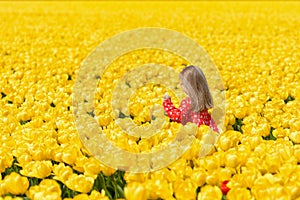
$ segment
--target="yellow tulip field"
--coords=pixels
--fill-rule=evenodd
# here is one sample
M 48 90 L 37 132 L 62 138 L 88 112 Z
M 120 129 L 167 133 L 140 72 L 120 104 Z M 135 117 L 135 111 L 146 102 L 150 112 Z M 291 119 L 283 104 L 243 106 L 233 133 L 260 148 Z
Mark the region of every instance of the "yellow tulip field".
M 0 1 L 0 199 L 49 200 L 93 199 L 98 200 L 163 200 L 275 200 L 300 200 L 300 2 L 259 1 L 72 1 Z M 96 142 L 88 132 L 89 126 L 82 128 L 87 133 L 84 137 L 79 135 L 74 113 L 74 87 L 83 63 L 98 45 L 125 31 L 148 27 L 166 29 L 176 31 L 193 40 L 205 50 L 217 69 L 217 73 L 222 78 L 225 102 L 214 99 L 216 110 L 222 102 L 225 106 L 224 119 L 220 122 L 223 129 L 213 146 L 202 156 L 198 156 L 211 134 L 217 134 L 204 125 L 199 127 L 190 146 L 179 158 L 157 170 L 137 173 L 107 165 L 93 154 L 93 148 L 100 147 L 99 152 L 110 152 L 110 148 Z M 150 126 L 152 121 L 158 121 L 150 113 L 154 105 L 163 103 L 163 95 L 167 92 L 172 98 L 175 105 L 179 105 L 181 100 L 168 86 L 179 81 L 165 71 L 155 72 L 149 68 L 143 75 L 140 71 L 135 79 L 152 76 L 161 76 L 165 85 L 160 83 L 148 83 L 137 87 L 126 103 L 128 115 L 121 113 L 118 121 L 115 117 L 114 98 L 124 96 L 127 91 L 120 89 L 113 93 L 116 88 L 124 88 L 120 83 L 131 89 L 135 86 L 126 75 L 144 65 L 151 63 L 168 66 L 178 74 L 185 66 L 195 64 L 174 53 L 158 49 L 139 49 L 127 53 L 112 61 L 102 74 L 95 76 L 97 87 L 94 93 L 94 111 L 87 114 L 95 118 L 104 137 L 114 145 L 128 152 L 134 153 L 153 152 L 166 148 L 182 125 L 171 121 L 166 115 L 161 118 L 165 123 L 155 136 L 144 138 L 131 135 L 123 130 L 134 125 L 141 135 Z M 110 160 L 127 162 L 127 158 L 111 153 Z M 129 36 L 123 43 L 129 45 L 130 41 L 140 42 Z M 185 130 L 192 130 L 192 125 L 188 124 Z M 82 141 L 85 136 L 89 144 Z M 118 48 L 111 44 L 110 49 Z

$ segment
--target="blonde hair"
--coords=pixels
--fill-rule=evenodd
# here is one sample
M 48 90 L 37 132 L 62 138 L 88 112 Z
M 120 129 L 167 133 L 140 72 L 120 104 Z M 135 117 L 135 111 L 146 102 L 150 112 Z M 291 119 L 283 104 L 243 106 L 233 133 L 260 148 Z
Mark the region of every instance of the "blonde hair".
M 199 112 L 208 109 L 213 108 L 213 100 L 211 94 L 209 90 L 208 84 L 204 74 L 200 68 L 191 65 L 184 68 L 180 74 L 179 77 L 182 82 L 182 86 L 185 91 L 189 97 L 191 101 L 191 110 L 195 112 Z

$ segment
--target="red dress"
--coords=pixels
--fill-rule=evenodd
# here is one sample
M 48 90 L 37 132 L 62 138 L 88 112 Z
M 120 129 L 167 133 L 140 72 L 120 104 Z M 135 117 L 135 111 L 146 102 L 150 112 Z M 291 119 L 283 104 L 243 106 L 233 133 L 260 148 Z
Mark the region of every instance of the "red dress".
M 196 123 L 198 127 L 203 124 L 204 125 L 208 125 L 213 131 L 218 132 L 219 132 L 215 122 L 211 116 L 208 112 L 208 110 L 204 110 L 200 112 L 196 112 L 190 111 L 191 106 L 190 99 L 191 98 L 185 98 L 181 103 L 180 107 L 178 108 L 175 107 L 172 102 L 171 99 L 168 99 L 164 100 L 163 105 L 165 111 L 171 120 L 176 122 L 181 123 L 184 125 L 188 122 Z

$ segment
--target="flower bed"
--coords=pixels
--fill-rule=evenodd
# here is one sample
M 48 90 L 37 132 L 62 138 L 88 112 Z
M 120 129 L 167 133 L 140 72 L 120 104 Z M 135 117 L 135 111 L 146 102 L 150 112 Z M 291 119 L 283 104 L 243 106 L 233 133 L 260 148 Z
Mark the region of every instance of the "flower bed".
M 300 68 L 299 41 L 300 3 L 293 2 L 145 2 L 0 2 L 0 9 L 0 154 L 0 199 L 164 199 L 300 199 L 300 111 Z M 197 41 L 206 50 L 218 67 L 224 83 L 226 98 L 226 108 L 225 131 L 221 134 L 214 150 L 201 159 L 196 156 L 201 143 L 201 136 L 208 128 L 204 126 L 200 127 L 198 137 L 193 143 L 191 149 L 173 164 L 159 171 L 143 174 L 134 174 L 112 169 L 101 163 L 86 150 L 79 139 L 74 121 L 72 102 L 72 88 L 82 61 L 101 42 L 117 33 L 130 29 L 147 26 L 170 28 L 183 33 Z M 99 80 L 95 101 L 95 114 L 106 136 L 117 145 L 132 152 L 146 151 L 170 141 L 179 125 L 170 121 L 159 136 L 145 140 L 138 140 L 122 133 L 114 123 L 110 103 L 115 82 L 128 70 L 145 63 L 153 62 L 168 65 L 179 71 L 188 64 L 185 60 L 170 53 L 157 50 L 139 50 L 123 56 L 115 61 Z M 151 105 L 162 104 L 162 96 L 166 90 L 165 86 L 149 84 L 137 90 L 130 100 L 129 109 L 135 123 L 144 126 L 151 120 L 148 115 Z

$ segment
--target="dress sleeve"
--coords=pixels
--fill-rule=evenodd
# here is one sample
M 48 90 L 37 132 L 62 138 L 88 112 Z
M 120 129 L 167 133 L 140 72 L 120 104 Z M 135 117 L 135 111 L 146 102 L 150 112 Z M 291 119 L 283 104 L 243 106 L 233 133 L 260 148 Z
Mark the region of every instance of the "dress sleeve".
M 214 131 L 218 133 L 219 133 L 218 127 L 217 126 L 214 120 L 213 119 L 212 117 L 211 120 L 210 126 L 213 130 Z
M 179 123 L 181 122 L 182 110 L 181 108 L 176 108 L 173 104 L 171 100 L 172 99 L 166 99 L 165 101 L 164 99 L 163 106 L 165 111 L 171 120 Z

